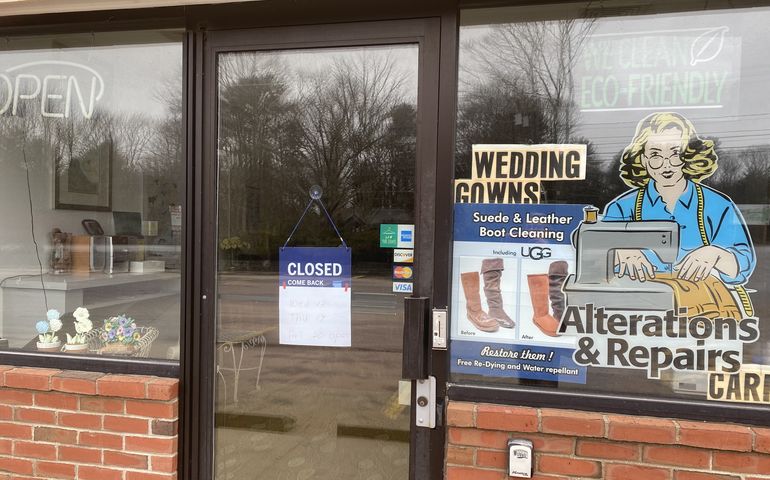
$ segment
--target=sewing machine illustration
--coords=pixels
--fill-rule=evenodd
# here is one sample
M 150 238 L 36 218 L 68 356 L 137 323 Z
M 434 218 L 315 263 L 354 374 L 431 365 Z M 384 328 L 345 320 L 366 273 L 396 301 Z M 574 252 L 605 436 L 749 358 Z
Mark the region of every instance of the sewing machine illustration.
M 679 245 L 679 225 L 672 221 L 611 222 L 601 220 L 595 207 L 586 207 L 583 221 L 572 238 L 576 248 L 576 273 L 569 275 L 563 287 L 566 298 L 566 304 L 582 307 L 589 303 L 609 309 L 632 310 L 663 311 L 674 308 L 674 292 L 669 286 L 662 283 L 648 281 L 644 282 L 632 280 L 626 275 L 620 278 L 615 275 L 614 260 L 616 249 L 641 249 L 653 251 L 664 263 L 672 264 L 676 262 Z

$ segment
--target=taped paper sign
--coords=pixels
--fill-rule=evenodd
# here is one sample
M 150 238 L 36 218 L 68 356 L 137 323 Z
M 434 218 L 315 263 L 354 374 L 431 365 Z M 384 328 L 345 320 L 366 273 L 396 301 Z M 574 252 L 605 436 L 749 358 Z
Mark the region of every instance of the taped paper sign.
M 279 251 L 279 335 L 281 344 L 318 346 L 351 347 L 351 249 L 342 247 L 285 247 Z
M 455 181 L 455 203 L 534 204 L 540 203 L 541 181 L 584 180 L 586 172 L 586 145 L 572 144 L 562 145 L 474 145 L 472 151 L 472 179 L 459 179 Z

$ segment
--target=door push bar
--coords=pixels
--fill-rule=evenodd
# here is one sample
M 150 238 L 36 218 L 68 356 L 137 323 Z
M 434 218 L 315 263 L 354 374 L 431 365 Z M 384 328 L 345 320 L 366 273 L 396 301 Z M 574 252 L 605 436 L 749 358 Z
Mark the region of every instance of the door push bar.
M 431 320 L 430 309 L 430 300 L 426 297 L 407 297 L 404 304 L 405 311 L 404 320 L 402 378 L 414 380 L 415 393 L 415 422 L 418 427 L 435 428 L 436 424 L 436 378 L 429 375 L 429 362 L 430 344 L 432 336 L 428 335 Z

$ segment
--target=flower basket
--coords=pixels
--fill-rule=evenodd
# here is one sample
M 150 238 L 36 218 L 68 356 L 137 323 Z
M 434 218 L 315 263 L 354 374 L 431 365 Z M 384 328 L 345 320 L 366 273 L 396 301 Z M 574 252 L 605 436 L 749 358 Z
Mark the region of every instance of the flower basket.
M 137 341 L 132 344 L 127 345 L 116 343 L 107 343 L 102 338 L 103 328 L 93 330 L 86 334 L 86 342 L 89 351 L 99 354 L 108 355 L 119 355 L 146 358 L 149 356 L 152 344 L 159 334 L 159 331 L 153 327 L 137 327 L 140 337 Z

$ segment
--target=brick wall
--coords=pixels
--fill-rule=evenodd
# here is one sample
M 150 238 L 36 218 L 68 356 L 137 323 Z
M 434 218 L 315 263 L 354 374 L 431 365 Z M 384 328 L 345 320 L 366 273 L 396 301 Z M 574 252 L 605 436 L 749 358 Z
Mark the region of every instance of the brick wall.
M 548 409 L 455 402 L 450 402 L 447 413 L 448 431 L 446 478 L 450 480 L 507 480 L 507 441 L 511 438 L 524 438 L 533 441 L 535 454 L 533 478 L 541 480 L 591 479 L 602 478 L 609 480 L 749 480 L 770 479 L 770 429 L 738 425 Z
M 173 480 L 177 478 L 178 380 L 136 375 L 107 375 L 96 373 L 34 368 L 19 368 L 0 366 L 0 480 L 63 479 L 96 480 Z

